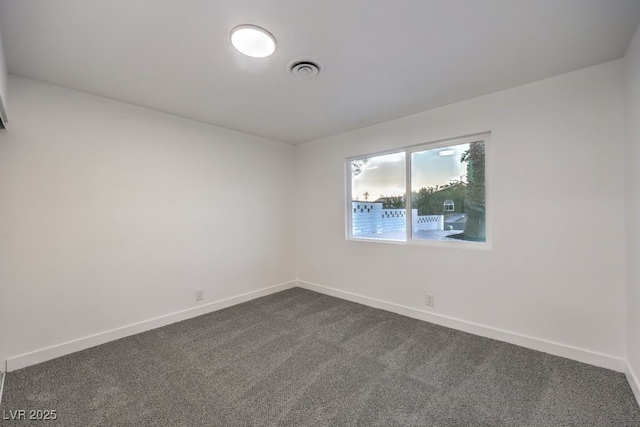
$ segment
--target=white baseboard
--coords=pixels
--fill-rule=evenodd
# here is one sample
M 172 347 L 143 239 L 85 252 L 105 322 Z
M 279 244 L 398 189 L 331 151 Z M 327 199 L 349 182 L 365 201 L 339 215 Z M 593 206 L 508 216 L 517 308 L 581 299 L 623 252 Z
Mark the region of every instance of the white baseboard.
M 56 345 L 8 358 L 6 362 L 6 368 L 9 372 L 49 360 L 122 338 L 202 315 L 254 299 L 291 288 L 297 285 L 297 281 L 292 281 L 210 303 L 140 322 Z
M 2 397 L 3 393 L 5 376 L 5 372 L 4 372 L 0 370 L 0 406 L 2 402 Z
M 626 367 L 625 374 L 628 381 L 636 399 L 640 406 L 640 380 L 638 376 L 636 376 L 634 371 L 627 361 Z
M 516 333 L 486 326 L 426 311 L 331 288 L 324 286 L 303 281 L 298 281 L 299 287 L 380 309 L 458 330 L 539 351 L 620 372 L 625 372 L 628 368 L 625 360 L 614 356 L 591 351 Z

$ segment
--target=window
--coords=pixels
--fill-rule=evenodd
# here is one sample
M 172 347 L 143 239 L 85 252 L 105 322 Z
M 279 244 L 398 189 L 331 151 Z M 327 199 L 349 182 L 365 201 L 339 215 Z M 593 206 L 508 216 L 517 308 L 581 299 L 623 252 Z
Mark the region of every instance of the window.
M 486 242 L 486 222 L 485 145 L 489 134 L 484 134 L 410 147 L 394 152 L 355 157 L 347 160 L 349 182 L 347 186 L 348 210 L 348 238 L 396 241 L 449 241 Z
M 454 211 L 455 207 L 455 205 L 453 201 L 451 200 L 445 200 L 444 205 L 444 210 L 445 212 L 449 212 Z

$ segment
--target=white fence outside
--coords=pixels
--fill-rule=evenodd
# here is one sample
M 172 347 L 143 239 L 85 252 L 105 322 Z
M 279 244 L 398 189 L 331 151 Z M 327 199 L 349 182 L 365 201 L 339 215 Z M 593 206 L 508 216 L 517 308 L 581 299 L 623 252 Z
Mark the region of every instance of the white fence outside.
M 383 209 L 381 202 L 370 202 L 352 201 L 352 236 L 360 236 L 405 230 L 406 224 L 406 209 Z M 438 215 L 418 216 L 417 209 L 412 209 L 412 223 L 413 231 L 431 231 L 444 229 L 444 215 Z

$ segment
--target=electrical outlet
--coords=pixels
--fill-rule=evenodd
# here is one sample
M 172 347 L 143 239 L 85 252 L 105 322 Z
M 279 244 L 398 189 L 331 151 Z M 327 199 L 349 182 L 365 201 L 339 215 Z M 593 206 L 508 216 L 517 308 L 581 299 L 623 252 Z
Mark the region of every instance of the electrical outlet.
M 433 307 L 434 305 L 434 295 L 428 294 L 427 293 L 425 302 L 427 306 Z
M 202 301 L 204 298 L 204 291 L 202 290 L 196 290 L 196 301 Z

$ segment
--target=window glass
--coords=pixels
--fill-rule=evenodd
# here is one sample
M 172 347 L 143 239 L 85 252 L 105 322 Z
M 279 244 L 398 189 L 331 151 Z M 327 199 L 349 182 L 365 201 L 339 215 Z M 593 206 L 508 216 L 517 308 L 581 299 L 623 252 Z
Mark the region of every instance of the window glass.
M 351 233 L 352 237 L 397 240 L 406 240 L 406 220 L 405 197 L 406 188 L 405 171 L 405 152 L 359 158 L 351 160 Z
M 485 143 L 490 134 L 486 133 L 406 148 L 395 153 L 364 156 L 346 160 L 349 172 L 348 195 L 347 238 L 405 241 L 452 241 L 487 242 L 486 228 Z
M 446 240 L 455 239 L 473 241 L 486 241 L 485 222 L 485 200 L 484 141 L 480 141 L 411 152 L 412 233 L 410 237 L 414 239 L 433 240 Z

